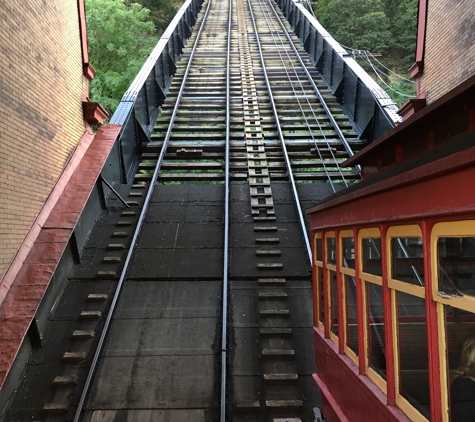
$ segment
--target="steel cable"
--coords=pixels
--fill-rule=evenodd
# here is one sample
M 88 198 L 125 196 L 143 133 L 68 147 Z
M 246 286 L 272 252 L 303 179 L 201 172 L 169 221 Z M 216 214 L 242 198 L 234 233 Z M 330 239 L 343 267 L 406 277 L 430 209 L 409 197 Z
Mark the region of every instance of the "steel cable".
M 276 39 L 275 33 L 279 33 L 276 28 L 276 26 L 271 19 L 269 20 L 264 12 L 263 14 L 271 34 L 274 41 L 274 44 L 279 55 L 285 72 L 301 112 L 315 146 L 317 152 L 319 156 L 325 172 L 330 183 L 333 191 L 336 192 L 334 184 L 326 163 L 318 146 L 318 142 L 315 137 L 309 121 L 307 117 L 294 84 L 285 64 L 285 59 L 283 58 Z M 289 51 L 285 47 L 284 43 L 281 39 L 280 44 L 281 44 L 293 71 L 297 82 L 310 111 L 314 118 L 321 133 L 333 160 L 333 163 L 338 170 L 345 186 L 349 186 L 342 171 L 338 161 L 333 152 L 333 149 L 330 144 L 318 117 L 315 112 L 310 101 L 310 99 L 306 92 L 298 75 L 297 69 L 293 63 Z M 261 1 L 259 4 L 263 11 L 266 6 L 268 11 L 267 3 Z M 274 32 L 272 31 L 271 22 L 274 26 Z

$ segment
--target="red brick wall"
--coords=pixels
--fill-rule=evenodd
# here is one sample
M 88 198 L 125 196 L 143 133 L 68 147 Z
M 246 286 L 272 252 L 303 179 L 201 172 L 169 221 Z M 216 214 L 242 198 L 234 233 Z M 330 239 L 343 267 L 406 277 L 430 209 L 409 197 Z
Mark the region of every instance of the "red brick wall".
M 0 4 L 0 205 L 0 280 L 56 181 L 69 156 L 85 130 L 81 96 L 86 87 L 83 75 L 77 0 L 9 0 Z
M 421 80 L 421 91 L 426 92 L 427 104 L 431 103 L 467 79 L 475 73 L 475 0 L 429 0 L 428 5 L 426 38 L 424 62 L 424 70 Z

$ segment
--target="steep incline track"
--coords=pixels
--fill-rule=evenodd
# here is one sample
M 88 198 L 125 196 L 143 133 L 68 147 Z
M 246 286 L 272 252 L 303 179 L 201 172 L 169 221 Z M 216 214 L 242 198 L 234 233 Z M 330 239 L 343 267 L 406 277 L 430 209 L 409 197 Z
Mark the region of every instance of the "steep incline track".
M 113 198 L 97 224 L 81 259 L 69 276 L 70 283 L 51 311 L 50 323 L 41 350 L 34 351 L 21 388 L 7 415 L 8 420 L 83 421 L 269 421 L 281 418 L 312 420 L 314 406 L 320 406 L 318 389 L 310 377 L 314 370 L 309 244 L 302 210 L 359 177 L 357 169 L 341 168 L 340 163 L 363 145 L 314 69 L 274 3 L 268 0 L 206 0 L 155 126 L 151 142 L 145 145 L 133 186 L 121 186 L 118 191 L 127 198 L 130 209 Z M 51 385 L 44 390 L 37 385 Z

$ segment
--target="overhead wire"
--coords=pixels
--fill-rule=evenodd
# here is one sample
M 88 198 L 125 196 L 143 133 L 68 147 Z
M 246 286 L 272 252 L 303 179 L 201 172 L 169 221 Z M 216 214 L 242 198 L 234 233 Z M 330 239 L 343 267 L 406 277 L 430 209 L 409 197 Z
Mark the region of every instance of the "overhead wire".
M 383 71 L 373 64 L 371 60 L 375 61 L 390 73 L 403 81 L 404 81 L 411 85 L 415 85 L 416 82 L 401 75 L 391 69 L 375 57 L 373 53 L 368 50 L 358 49 L 353 48 L 340 43 L 339 43 L 341 47 L 352 52 L 353 56 L 356 57 L 356 56 L 360 57 L 371 66 L 375 73 L 379 73 L 385 75 L 383 76 L 389 77 L 389 75 Z M 405 94 L 400 93 L 401 96 Z
M 371 67 L 376 75 L 387 88 L 401 96 L 408 98 L 415 98 L 415 96 L 414 95 L 410 95 L 403 93 L 400 92 L 391 87 L 380 75 L 378 71 L 374 66 L 370 60 L 366 57 L 368 63 Z
M 402 76 L 393 71 L 376 58 L 370 51 L 366 50 L 366 53 L 370 55 L 376 62 L 391 73 L 403 80 L 413 85 L 417 84 L 416 83 L 415 81 Z

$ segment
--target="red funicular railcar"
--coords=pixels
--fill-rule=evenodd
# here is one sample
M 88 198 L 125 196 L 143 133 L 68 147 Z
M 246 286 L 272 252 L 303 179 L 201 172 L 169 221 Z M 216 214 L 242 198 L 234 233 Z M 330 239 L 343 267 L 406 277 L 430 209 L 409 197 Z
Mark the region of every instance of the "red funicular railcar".
M 475 77 L 471 77 L 458 87 L 420 111 L 348 161 L 349 165 L 360 164 L 365 178 L 360 182 L 333 195 L 310 210 L 313 253 L 314 294 L 314 336 L 317 373 L 313 376 L 322 391 L 324 415 L 330 421 L 475 421 Z

